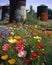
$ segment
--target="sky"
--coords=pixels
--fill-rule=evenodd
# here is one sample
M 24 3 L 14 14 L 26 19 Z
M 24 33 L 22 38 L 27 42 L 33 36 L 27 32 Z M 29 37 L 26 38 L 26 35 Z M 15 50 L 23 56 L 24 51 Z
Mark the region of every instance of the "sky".
M 28 8 L 32 5 L 34 10 L 37 11 L 37 6 L 44 4 L 47 6 L 48 6 L 48 8 L 52 9 L 52 0 L 27 0 L 26 5 L 26 9 L 30 9 Z
M 9 4 L 9 0 L 0 0 L 0 6 L 6 5 Z
M 40 4 L 44 4 L 48 6 L 48 8 L 51 8 L 52 10 L 52 0 L 26 0 L 26 9 L 30 10 L 29 9 L 29 8 L 32 4 L 34 10 L 37 11 L 37 6 L 42 5 Z M 9 4 L 9 0 L 0 0 L 0 5 L 2 5 Z

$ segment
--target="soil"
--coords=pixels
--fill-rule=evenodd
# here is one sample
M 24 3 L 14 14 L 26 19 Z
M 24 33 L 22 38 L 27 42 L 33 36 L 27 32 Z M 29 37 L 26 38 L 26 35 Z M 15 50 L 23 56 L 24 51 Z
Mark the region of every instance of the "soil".
M 39 21 L 39 23 L 44 24 L 52 24 L 52 19 L 47 20 L 49 21 Z

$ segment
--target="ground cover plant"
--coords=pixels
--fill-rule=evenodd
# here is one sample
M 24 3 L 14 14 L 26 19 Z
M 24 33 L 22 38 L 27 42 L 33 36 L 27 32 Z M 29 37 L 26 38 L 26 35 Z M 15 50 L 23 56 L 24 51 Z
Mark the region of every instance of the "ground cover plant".
M 51 52 L 52 46 L 52 41 L 51 43 L 52 39 L 52 36 L 47 34 L 47 32 L 39 29 L 40 28 L 36 25 L 31 25 L 23 24 L 25 25 L 19 24 L 14 24 L 16 25 L 8 26 L 0 27 L 0 61 L 1 59 L 0 64 L 3 65 L 52 65 L 52 61 L 51 63 L 52 59 L 52 50 Z

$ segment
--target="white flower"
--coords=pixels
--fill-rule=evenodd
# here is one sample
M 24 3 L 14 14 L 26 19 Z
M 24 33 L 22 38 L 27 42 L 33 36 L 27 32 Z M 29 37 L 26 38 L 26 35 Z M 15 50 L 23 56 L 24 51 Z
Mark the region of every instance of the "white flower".
M 9 33 L 12 35 L 14 35 L 14 32 Z
M 10 27 L 11 30 L 14 28 Z

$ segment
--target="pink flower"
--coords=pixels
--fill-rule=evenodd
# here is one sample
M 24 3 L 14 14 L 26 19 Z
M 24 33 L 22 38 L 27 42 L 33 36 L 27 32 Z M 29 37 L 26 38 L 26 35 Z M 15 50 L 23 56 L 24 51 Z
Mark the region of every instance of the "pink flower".
M 23 50 L 23 51 L 18 52 L 18 57 L 24 58 L 26 56 L 27 52 L 28 51 Z
M 2 47 L 3 52 L 4 51 L 8 51 L 11 47 L 11 45 L 9 44 L 4 44 Z

